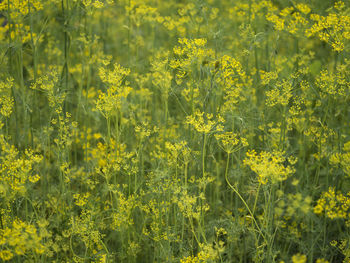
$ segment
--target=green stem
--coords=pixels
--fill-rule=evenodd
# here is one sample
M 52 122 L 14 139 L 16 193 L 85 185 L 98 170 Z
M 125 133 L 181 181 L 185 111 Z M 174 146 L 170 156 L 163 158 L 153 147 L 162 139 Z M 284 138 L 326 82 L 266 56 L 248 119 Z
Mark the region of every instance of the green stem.
M 204 137 L 203 143 L 202 156 L 202 176 L 204 180 L 205 177 L 205 161 L 206 149 L 207 135 L 205 132 Z
M 259 183 L 255 199 L 252 213 L 254 214 L 255 212 L 256 207 L 258 198 L 259 197 L 259 193 L 261 185 L 261 182 L 259 182 Z
M 265 236 L 262 232 L 251 210 L 248 205 L 244 199 L 240 194 L 236 188 L 232 185 L 231 184 L 228 179 L 228 164 L 226 164 L 226 168 L 227 168 L 225 172 L 225 179 L 228 185 L 237 195 L 241 200 L 247 209 L 251 217 L 254 222 L 259 233 L 262 237 L 264 240 L 266 244 L 268 244 L 267 240 Z M 229 154 L 230 156 L 229 152 L 227 158 L 227 163 L 229 163 Z
M 116 142 L 119 147 L 119 117 L 118 113 L 120 112 L 117 112 L 115 118 L 115 123 L 116 121 L 115 125 L 116 137 Z

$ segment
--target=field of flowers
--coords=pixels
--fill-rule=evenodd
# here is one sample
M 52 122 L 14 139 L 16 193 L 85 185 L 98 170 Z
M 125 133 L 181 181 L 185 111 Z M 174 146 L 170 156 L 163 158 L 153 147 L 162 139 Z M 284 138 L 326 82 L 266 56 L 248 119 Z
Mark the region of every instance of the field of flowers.
M 159 262 L 198 263 L 203 262 L 350 263 L 350 5 L 349 1 L 296 0 L 27 0 L 1 0 L 0 5 L 0 262 Z

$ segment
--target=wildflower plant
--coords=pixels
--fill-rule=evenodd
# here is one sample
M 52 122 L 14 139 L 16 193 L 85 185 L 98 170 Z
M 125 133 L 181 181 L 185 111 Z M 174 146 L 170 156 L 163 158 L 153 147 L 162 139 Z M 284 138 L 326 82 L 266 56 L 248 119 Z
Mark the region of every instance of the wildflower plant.
M 99 0 L 29 1 L 7 0 L 0 3 L 0 262 L 201 262 L 349 262 L 349 192 L 350 159 L 349 94 L 349 1 L 253 0 L 218 1 L 214 0 L 179 1 L 129 0 Z

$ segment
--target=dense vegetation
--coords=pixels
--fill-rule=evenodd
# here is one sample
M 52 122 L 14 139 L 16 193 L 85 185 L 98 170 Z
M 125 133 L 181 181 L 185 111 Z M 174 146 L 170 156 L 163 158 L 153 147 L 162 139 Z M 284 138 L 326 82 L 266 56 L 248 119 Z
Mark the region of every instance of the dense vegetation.
M 11 262 L 284 262 L 302 263 L 350 262 L 350 7 L 348 1 L 294 0 L 196 0 L 192 1 L 126 0 L 2 0 L 0 6 L 0 261 Z

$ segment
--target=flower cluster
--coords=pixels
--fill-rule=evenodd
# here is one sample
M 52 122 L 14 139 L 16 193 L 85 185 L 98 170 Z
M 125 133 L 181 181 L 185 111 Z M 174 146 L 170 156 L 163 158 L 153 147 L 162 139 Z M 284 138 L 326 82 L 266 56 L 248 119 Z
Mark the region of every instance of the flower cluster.
M 130 70 L 123 67 L 115 62 L 113 70 L 109 70 L 103 67 L 99 67 L 99 76 L 103 83 L 107 85 L 107 93 L 100 92 L 98 98 L 96 102 L 96 109 L 101 112 L 101 113 L 106 119 L 110 118 L 111 114 L 115 113 L 121 106 L 122 99 L 127 97 L 130 92 L 131 92 L 132 88 L 128 86 L 128 83 L 123 83 L 124 79 L 130 72 Z
M 293 166 L 297 161 L 297 159 L 293 157 L 286 158 L 284 152 L 278 151 L 268 152 L 264 152 L 264 151 L 259 154 L 256 153 L 255 150 L 247 151 L 246 157 L 243 161 L 245 165 L 250 167 L 258 176 L 258 181 L 263 184 L 269 182 L 273 184 L 286 180 L 290 176 L 295 173 L 295 169 Z M 289 165 L 285 165 L 286 160 Z
M 333 219 L 343 219 L 348 221 L 348 225 L 350 222 L 350 192 L 346 195 L 344 195 L 340 192 L 335 192 L 335 189 L 332 187 L 330 187 L 327 192 L 323 192 L 321 196 L 317 201 L 317 205 L 314 207 L 314 211 L 316 214 L 320 214 L 324 213 L 328 218 Z
M 35 226 L 27 223 L 20 220 L 15 220 L 10 227 L 5 227 L 4 229 L 0 229 L 0 245 L 2 248 L 0 252 L 0 258 L 4 261 L 11 260 L 14 256 L 30 255 L 34 258 L 34 255 L 39 255 L 45 253 L 45 248 L 42 242 L 42 237 Z
M 213 119 L 213 114 L 205 114 L 205 113 L 198 110 L 194 113 L 195 114 L 186 117 L 186 124 L 189 124 L 194 127 L 197 132 L 205 134 L 208 134 L 214 131 L 223 131 L 223 127 L 222 124 L 225 120 L 223 118 L 219 116 L 217 121 Z

